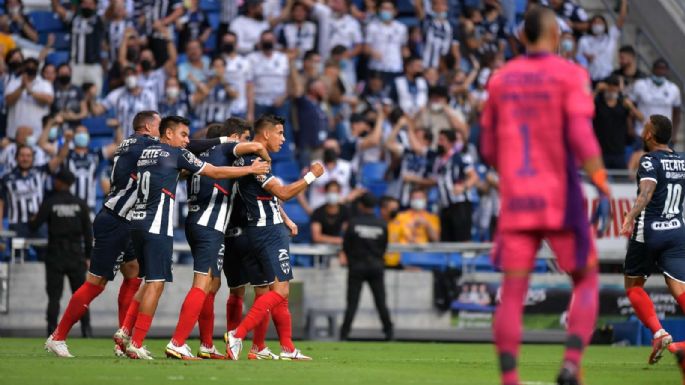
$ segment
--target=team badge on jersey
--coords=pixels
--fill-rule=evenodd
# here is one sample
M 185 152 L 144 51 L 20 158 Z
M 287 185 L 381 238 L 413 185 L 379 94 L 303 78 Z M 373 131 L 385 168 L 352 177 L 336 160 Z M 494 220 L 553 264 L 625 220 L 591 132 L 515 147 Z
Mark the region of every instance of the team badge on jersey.
M 645 159 L 641 164 L 645 171 L 650 171 L 654 169 L 653 165 L 650 159 L 646 158 Z
M 266 175 L 256 175 L 255 177 L 258 182 L 262 183 L 266 181 Z
M 288 274 L 290 271 L 290 258 L 286 249 L 280 249 L 279 251 L 279 255 L 278 259 L 280 264 L 281 270 L 282 270 L 284 274 Z

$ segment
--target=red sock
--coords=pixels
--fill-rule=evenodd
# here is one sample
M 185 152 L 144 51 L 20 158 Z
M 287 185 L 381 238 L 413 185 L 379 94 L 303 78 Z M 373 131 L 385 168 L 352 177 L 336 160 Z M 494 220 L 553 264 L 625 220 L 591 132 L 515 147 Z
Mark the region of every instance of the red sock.
M 142 313 L 138 313 L 135 324 L 132 337 L 131 342 L 136 348 L 140 348 L 150 328 L 152 321 L 152 315 Z
M 192 331 L 197 322 L 205 300 L 206 295 L 204 291 L 193 286 L 188 293 L 183 303 L 176 329 L 172 338 L 172 343 L 176 346 L 183 346 L 186 340 Z
M 282 350 L 286 352 L 293 352 L 295 349 L 292 339 L 292 321 L 291 314 L 289 310 L 289 306 L 288 299 L 286 299 L 271 310 L 272 316 L 279 338 Z
M 678 303 L 683 311 L 684 313 L 685 311 L 685 293 L 683 293 L 677 298 L 676 299 Z
M 137 319 L 140 302 L 134 299 L 133 298 L 127 310 L 124 321 L 121 327 L 128 335 L 132 334 L 133 329 Z
M 663 328 L 655 311 L 654 305 L 646 291 L 641 287 L 631 287 L 626 290 L 627 295 L 635 312 L 636 315 L 640 321 L 654 333 Z
M 566 349 L 564 356 L 564 362 L 573 364 L 577 368 L 579 367 L 585 346 L 589 343 L 595 328 L 595 324 L 598 312 L 599 303 L 598 292 L 598 272 L 594 270 L 573 278 L 573 291 L 568 313 L 568 321 Z
M 78 322 L 88 309 L 89 304 L 104 290 L 104 286 L 95 285 L 89 282 L 85 282 L 72 296 L 64 313 L 61 320 L 53 334 L 53 339 L 56 340 L 61 341 L 65 340 L 69 332 L 75 323 Z
M 200 333 L 201 344 L 206 347 L 211 348 L 213 345 L 214 319 L 214 302 L 216 293 L 210 292 L 206 296 L 198 321 Z
M 262 350 L 267 346 L 265 341 L 270 319 L 270 317 L 266 316 L 262 320 L 255 328 L 253 332 L 253 344 L 252 348 L 258 351 Z M 255 295 L 255 303 L 259 299 L 262 295 Z
M 231 331 L 237 328 L 241 321 L 243 310 L 243 298 L 235 295 L 229 295 L 226 305 L 227 331 Z
M 127 311 L 132 300 L 137 291 L 141 285 L 142 279 L 137 277 L 133 278 L 124 278 L 119 290 L 118 299 L 118 307 L 119 327 L 123 326 Z
M 522 317 L 523 305 L 528 289 L 528 277 L 510 277 L 504 276 L 500 292 L 500 302 L 496 310 L 493 324 L 495 341 L 499 359 L 502 383 L 506 385 L 513 384 L 519 384 L 517 365 L 522 329 Z
M 268 312 L 283 301 L 286 299 L 275 291 L 271 291 L 256 300 L 248 313 L 236 329 L 235 337 L 244 339 L 248 332 L 254 329 L 264 318 L 268 316 Z

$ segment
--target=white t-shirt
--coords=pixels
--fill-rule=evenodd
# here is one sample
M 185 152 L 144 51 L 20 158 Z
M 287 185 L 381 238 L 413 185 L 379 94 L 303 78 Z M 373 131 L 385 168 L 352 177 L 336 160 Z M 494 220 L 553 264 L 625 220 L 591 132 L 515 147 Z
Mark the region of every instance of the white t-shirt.
M 372 59 L 369 64 L 370 69 L 385 72 L 390 72 L 399 73 L 403 71 L 402 47 L 407 43 L 408 35 L 407 29 L 405 25 L 397 21 L 393 21 L 389 24 L 375 20 L 366 27 L 366 43 L 375 51 L 381 54 L 381 60 Z
M 350 193 L 350 186 L 352 174 L 352 168 L 351 163 L 345 160 L 339 159 L 336 162 L 336 166 L 332 169 L 327 169 L 326 165 L 324 165 L 325 170 L 324 174 L 313 182 L 309 189 L 309 205 L 313 208 L 317 208 L 324 204 L 326 200 L 325 186 L 329 181 L 334 180 L 338 182 L 341 186 L 340 196 L 345 197 Z
M 156 97 L 152 92 L 146 89 L 142 89 L 138 95 L 134 95 L 125 88 L 125 85 L 110 92 L 102 103 L 105 109 L 114 111 L 115 115 L 119 122 L 124 139 L 133 134 L 133 119 L 138 112 L 145 110 L 157 110 L 158 106 Z
M 262 32 L 269 29 L 269 23 L 265 20 L 260 21 L 241 15 L 236 18 L 231 22 L 229 30 L 235 33 L 237 37 L 237 51 L 242 54 L 248 54 L 254 51 L 257 43 L 259 43 Z
M 15 138 L 18 126 L 28 126 L 33 128 L 33 137 L 38 140 L 42 131 L 42 118 L 50 112 L 50 104 L 39 104 L 33 96 L 29 96 L 27 90 L 23 90 L 19 99 L 12 107 L 8 106 L 7 125 L 6 135 L 10 138 Z M 55 95 L 52 84 L 38 76 L 34 80 L 27 88 L 36 93 Z M 13 77 L 9 82 L 5 90 L 5 98 L 10 94 L 17 90 L 21 85 L 22 81 L 22 77 Z
M 659 114 L 665 116 L 672 120 L 672 111 L 673 107 L 681 107 L 681 94 L 679 88 L 674 83 L 667 80 L 660 86 L 655 85 L 651 78 L 638 79 L 634 84 L 632 92 L 632 97 L 637 105 L 637 107 L 643 114 L 646 119 L 655 114 Z M 641 135 L 644 126 L 643 123 L 636 122 L 636 134 Z
M 225 77 L 233 89 L 238 92 L 238 96 L 231 102 L 231 114 L 243 114 L 247 112 L 247 84 L 253 82 L 253 76 L 251 68 L 251 62 L 243 56 L 237 55 L 233 58 L 224 55 L 226 62 L 226 68 Z
M 289 65 L 287 56 L 280 52 L 274 50 L 269 58 L 263 52 L 259 51 L 249 55 L 248 58 L 251 64 L 254 82 L 255 98 L 256 103 L 262 105 L 272 105 L 276 99 L 287 93 L 287 83 L 289 72 Z
M 166 70 L 162 67 L 155 70 L 150 71 L 148 75 L 141 73 L 138 77 L 139 85 L 143 88 L 148 90 L 155 94 L 157 100 L 163 100 L 165 87 L 166 77 Z
M 336 46 L 339 45 L 345 46 L 346 48 L 351 49 L 358 45 L 363 43 L 363 37 L 360 23 L 355 18 L 348 14 L 346 14 L 341 17 L 337 17 L 333 16 L 330 20 L 329 41 L 329 48 L 331 49 Z
M 618 48 L 618 44 L 621 32 L 616 26 L 610 26 L 608 34 L 596 35 L 587 35 L 580 38 L 578 48 L 578 53 L 582 55 L 590 55 L 595 58 L 589 63 L 588 70 L 592 80 L 597 81 L 602 80 L 609 76 L 613 70 L 613 60 L 616 54 Z

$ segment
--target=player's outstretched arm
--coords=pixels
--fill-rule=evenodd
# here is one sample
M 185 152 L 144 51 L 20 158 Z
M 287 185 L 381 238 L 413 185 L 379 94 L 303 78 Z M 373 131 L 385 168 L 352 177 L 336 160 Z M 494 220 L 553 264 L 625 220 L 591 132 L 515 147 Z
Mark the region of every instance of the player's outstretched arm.
M 324 169 L 320 162 L 315 162 L 311 167 L 309 172 L 301 179 L 288 185 L 282 185 L 279 181 L 274 178 L 265 185 L 264 189 L 282 201 L 288 201 L 303 191 L 320 176 L 324 174 Z
M 657 185 L 655 181 L 651 179 L 644 179 L 640 181 L 640 192 L 632 208 L 625 218 L 621 230 L 621 234 L 625 236 L 630 236 L 632 233 L 635 220 L 646 207 L 648 205 L 652 198 Z
M 270 171 L 270 167 L 269 163 L 256 159 L 251 165 L 242 167 L 236 167 L 224 166 L 218 167 L 208 163 L 206 163 L 204 168 L 200 171 L 200 175 L 207 176 L 214 179 L 235 179 L 249 174 L 260 175 L 264 175 Z
M 237 156 L 241 156 L 249 154 L 255 154 L 262 158 L 265 162 L 271 162 L 271 157 L 266 149 L 261 143 L 257 142 L 248 142 L 246 143 L 239 143 L 235 148 L 235 152 Z

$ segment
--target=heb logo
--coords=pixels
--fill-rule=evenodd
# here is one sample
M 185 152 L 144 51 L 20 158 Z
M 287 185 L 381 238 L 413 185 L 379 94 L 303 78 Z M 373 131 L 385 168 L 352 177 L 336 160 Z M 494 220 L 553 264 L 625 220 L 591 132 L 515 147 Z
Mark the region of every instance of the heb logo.
M 661 222 L 656 222 L 652 223 L 651 228 L 656 231 L 663 231 L 677 229 L 681 227 L 682 225 L 680 219 L 673 219 L 673 220 Z

